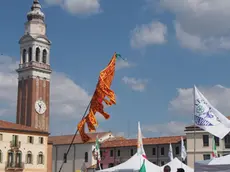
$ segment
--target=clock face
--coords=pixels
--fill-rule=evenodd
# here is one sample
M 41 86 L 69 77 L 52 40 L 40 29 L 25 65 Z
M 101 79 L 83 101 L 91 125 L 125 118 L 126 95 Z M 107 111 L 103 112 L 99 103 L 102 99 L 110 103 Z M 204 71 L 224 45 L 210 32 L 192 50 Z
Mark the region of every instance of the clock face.
M 35 103 L 35 109 L 38 114 L 44 114 L 47 108 L 45 102 L 41 100 L 37 100 Z

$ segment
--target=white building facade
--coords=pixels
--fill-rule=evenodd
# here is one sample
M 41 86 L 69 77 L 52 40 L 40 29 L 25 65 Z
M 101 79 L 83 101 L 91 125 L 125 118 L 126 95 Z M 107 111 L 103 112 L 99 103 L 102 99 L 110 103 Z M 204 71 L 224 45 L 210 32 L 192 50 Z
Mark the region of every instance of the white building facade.
M 4 121 L 0 121 L 0 172 L 11 171 L 15 171 L 15 170 L 19 171 L 32 172 L 36 171 L 43 172 L 47 172 L 48 146 L 48 133 L 39 131 L 39 130 L 29 127 L 23 126 L 19 124 L 16 124 Z
M 187 163 L 190 167 L 194 168 L 194 144 L 195 146 L 195 161 L 199 161 L 204 160 L 211 159 L 212 150 L 213 150 L 212 146 L 213 142 L 213 135 L 197 127 L 195 129 L 195 135 L 194 132 L 194 126 L 187 126 L 185 130 L 187 146 Z M 230 136 L 229 134 L 223 139 L 222 140 L 216 137 L 214 137 L 216 145 L 217 153 L 218 151 L 218 156 L 222 156 L 230 154 Z M 194 135 L 195 137 L 195 143 L 194 140 Z
M 106 140 L 114 137 L 111 132 L 105 132 L 101 133 L 91 133 L 87 134 L 91 137 L 90 141 L 86 143 L 82 143 L 81 139 L 79 135 L 77 135 L 67 157 L 67 161 L 65 162 L 61 171 L 76 172 L 76 170 L 80 170 L 83 168 L 88 168 L 95 165 L 96 161 L 93 157 L 93 152 L 92 154 L 95 144 L 97 135 L 100 142 L 104 142 Z M 49 141 L 53 143 L 52 158 L 52 166 L 53 172 L 58 172 L 64 159 L 64 155 L 67 151 L 73 137 L 73 135 L 69 135 L 65 136 L 53 136 L 49 137 Z

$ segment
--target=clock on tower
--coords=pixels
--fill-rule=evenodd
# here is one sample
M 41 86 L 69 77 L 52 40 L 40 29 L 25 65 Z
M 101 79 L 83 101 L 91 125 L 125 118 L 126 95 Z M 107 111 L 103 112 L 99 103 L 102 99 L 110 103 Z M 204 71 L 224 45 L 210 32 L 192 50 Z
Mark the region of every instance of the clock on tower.
M 41 10 L 41 6 L 38 1 L 39 0 L 34 0 L 31 10 L 27 15 L 27 21 L 25 24 L 25 34 L 21 38 L 19 42 L 20 46 L 20 62 L 18 70 L 17 68 L 18 76 L 18 86 L 17 109 L 17 113 L 16 122 L 20 124 L 33 127 L 47 132 L 49 131 L 50 103 L 50 77 L 51 73 L 50 62 L 50 47 L 51 43 L 48 39 L 46 35 L 46 26 L 44 22 L 45 16 Z

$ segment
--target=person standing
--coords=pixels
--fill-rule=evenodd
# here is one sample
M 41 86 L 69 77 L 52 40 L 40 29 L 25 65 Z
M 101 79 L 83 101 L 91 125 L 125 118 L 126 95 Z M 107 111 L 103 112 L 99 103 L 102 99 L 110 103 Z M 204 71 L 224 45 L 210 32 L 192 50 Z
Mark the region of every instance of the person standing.
M 166 165 L 163 170 L 165 171 L 163 172 L 171 172 L 171 169 L 169 165 Z

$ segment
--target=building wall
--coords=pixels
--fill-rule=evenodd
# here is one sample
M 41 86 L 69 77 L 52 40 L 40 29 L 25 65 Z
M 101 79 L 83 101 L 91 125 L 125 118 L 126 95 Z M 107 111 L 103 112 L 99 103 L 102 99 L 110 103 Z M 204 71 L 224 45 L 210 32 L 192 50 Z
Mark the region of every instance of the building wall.
M 127 160 L 132 156 L 131 151 L 132 153 L 131 148 L 133 151 L 133 156 L 137 151 L 136 145 L 132 147 L 125 147 L 107 148 L 103 148 L 101 149 L 102 155 L 102 159 L 101 163 L 104 169 L 107 168 L 109 168 L 109 164 L 117 165 Z M 168 151 L 169 153 L 169 144 L 167 144 L 162 145 L 145 145 L 144 147 L 148 160 L 159 166 L 163 165 L 169 162 Z M 176 144 L 172 144 L 173 151 L 174 157 L 178 157 L 180 160 L 180 143 Z M 165 149 L 164 150 L 164 153 L 165 154 L 161 155 L 161 148 Z M 179 147 L 179 152 L 177 155 L 176 152 L 176 147 Z M 110 156 L 110 151 L 112 150 L 113 152 L 113 156 Z M 120 155 L 119 157 L 118 152 L 120 149 Z M 153 150 L 155 147 L 155 155 Z
M 96 163 L 97 162 L 93 161 L 92 156 L 93 144 L 74 144 L 70 149 L 70 150 L 67 157 L 67 161 L 63 166 L 62 171 L 75 172 L 76 170 L 80 170 L 83 165 L 83 164 L 85 161 L 85 154 L 87 151 L 88 155 L 88 162 L 85 163 L 87 167 L 92 165 Z M 63 161 L 64 155 L 67 152 L 69 145 L 53 145 L 53 151 L 52 155 L 53 159 L 53 172 L 55 172 L 59 170 Z
M 52 172 L 52 156 L 53 144 L 48 144 L 47 151 L 47 172 Z
M 86 143 L 84 144 L 73 144 L 71 147 L 67 157 L 67 161 L 63 166 L 62 171 L 75 172 L 76 170 L 80 170 L 82 167 L 84 163 L 87 168 L 96 164 L 96 160 L 93 158 L 93 154 L 92 154 L 94 147 L 95 143 Z M 52 153 L 52 170 L 53 172 L 57 172 L 60 168 L 63 161 L 64 155 L 67 152 L 69 145 L 55 145 L 54 143 Z M 110 138 L 111 138 L 115 137 L 110 133 L 109 133 L 104 136 L 99 138 L 99 141 L 102 142 Z M 85 162 L 85 153 L 89 154 L 88 155 L 88 162 Z
M 48 137 L 46 136 L 31 135 L 25 134 L 0 132 L 2 139 L 0 142 L 0 149 L 2 153 L 2 161 L 0 164 L 0 172 L 6 171 L 5 170 L 6 164 L 7 162 L 8 152 L 10 149 L 10 143 L 12 140 L 12 135 L 18 135 L 18 141 L 22 142 L 19 150 L 22 152 L 22 163 L 24 163 L 24 171 L 35 171 L 46 172 L 47 170 L 47 141 Z M 32 164 L 27 164 L 26 161 L 26 156 L 28 151 L 31 151 L 32 153 L 32 157 L 33 161 Z M 44 164 L 39 164 L 37 163 L 37 159 L 39 152 L 42 152 L 44 156 Z M 33 144 L 29 143 L 28 142 L 28 136 L 33 136 L 34 138 L 34 142 Z M 40 144 L 39 141 L 39 137 L 43 137 L 43 144 Z
M 195 140 L 195 161 L 199 161 L 204 160 L 204 155 L 210 155 L 211 158 L 212 148 L 212 135 L 204 131 L 196 131 L 195 136 L 196 139 Z M 192 131 L 188 131 L 186 132 L 187 144 L 187 163 L 190 167 L 194 168 L 194 132 Z M 226 148 L 225 147 L 225 143 L 224 139 L 220 140 L 219 141 L 219 146 L 216 146 L 219 156 L 222 156 L 230 153 L 230 149 Z M 203 143 L 203 135 L 208 135 L 209 137 L 209 146 L 204 146 Z

